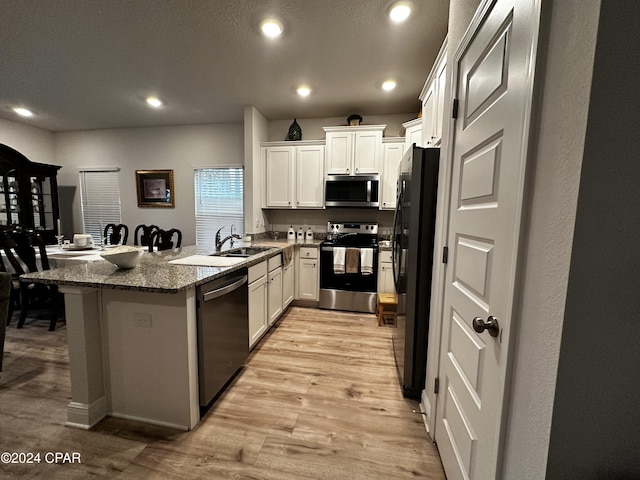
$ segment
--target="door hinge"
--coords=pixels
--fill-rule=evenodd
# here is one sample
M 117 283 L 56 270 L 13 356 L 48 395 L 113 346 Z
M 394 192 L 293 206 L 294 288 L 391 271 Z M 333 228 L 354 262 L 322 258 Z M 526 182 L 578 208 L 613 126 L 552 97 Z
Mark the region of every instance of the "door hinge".
M 439 392 L 439 377 L 436 377 L 434 383 L 434 394 L 436 394 L 436 396 Z
M 447 264 L 448 262 L 448 247 L 446 246 L 443 247 L 442 263 Z
M 456 119 L 458 116 L 458 99 L 453 99 L 452 116 L 452 118 Z

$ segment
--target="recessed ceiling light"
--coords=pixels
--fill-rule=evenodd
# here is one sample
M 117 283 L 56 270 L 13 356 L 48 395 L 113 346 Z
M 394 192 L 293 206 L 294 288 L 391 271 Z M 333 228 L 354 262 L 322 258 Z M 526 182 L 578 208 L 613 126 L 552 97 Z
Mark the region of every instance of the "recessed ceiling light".
M 159 99 L 156 97 L 149 97 L 146 99 L 146 103 L 150 106 L 154 108 L 160 108 L 163 104 L 163 102 Z
M 306 97 L 310 95 L 311 91 L 310 87 L 306 86 L 301 86 L 297 88 L 297 91 L 298 95 L 302 97 Z
M 16 107 L 12 109 L 19 115 L 25 117 L 32 117 L 33 115 L 33 113 L 29 110 L 25 108 L 20 107 Z
M 260 27 L 264 35 L 269 38 L 276 38 L 280 36 L 283 31 L 283 27 L 282 23 L 278 20 L 273 18 L 269 18 L 262 21 Z
M 406 20 L 410 16 L 411 12 L 411 6 L 410 2 L 405 1 L 401 1 L 394 4 L 389 12 L 389 18 L 396 23 L 400 23 Z
M 386 91 L 390 91 L 394 90 L 396 86 L 396 82 L 392 80 L 388 80 L 382 83 L 382 89 Z

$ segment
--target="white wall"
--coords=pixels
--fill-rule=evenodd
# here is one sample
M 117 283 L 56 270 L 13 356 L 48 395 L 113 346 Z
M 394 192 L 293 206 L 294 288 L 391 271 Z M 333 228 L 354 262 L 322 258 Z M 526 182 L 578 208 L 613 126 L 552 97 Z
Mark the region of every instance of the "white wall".
M 505 441 L 502 478 L 545 479 L 558 362 L 564 317 L 575 217 L 589 106 L 589 94 L 600 1 L 562 0 L 543 3 L 541 42 L 537 67 L 538 117 L 534 124 L 533 141 L 535 145 L 529 165 L 529 213 L 524 222 L 520 305 L 513 323 L 517 327 L 514 332 L 512 381 Z
M 402 127 L 402 123 L 415 119 L 419 112 L 417 111 L 413 113 L 388 115 L 363 116 L 362 125 L 387 125 L 387 126 L 382 136 L 391 137 L 404 136 L 404 127 Z M 302 140 L 325 140 L 325 133 L 322 127 L 347 125 L 346 117 L 324 117 L 326 118 L 296 119 L 302 131 Z M 294 119 L 269 122 L 268 141 L 283 141 L 287 139 L 288 130 Z M 419 104 L 418 96 L 420 92 L 416 91 L 416 104 Z
M 20 152 L 30 160 L 38 163 L 57 164 L 54 149 L 54 135 L 52 132 L 20 123 L 0 118 L 0 143 L 4 144 Z
M 78 186 L 78 167 L 97 166 L 120 166 L 120 183 L 122 206 L 122 221 L 130 227 L 130 237 L 137 224 L 155 224 L 165 229 L 178 228 L 183 232 L 183 245 L 195 244 L 195 230 L 193 166 L 244 165 L 243 125 L 239 123 L 189 126 L 61 132 L 55 135 L 55 149 L 58 163 L 63 166 L 58 173 L 58 184 Z M 135 170 L 174 169 L 175 208 L 139 208 L 137 202 Z M 82 226 L 79 193 L 74 202 L 74 224 L 78 232 Z
M 267 141 L 268 135 L 268 121 L 255 107 L 247 106 L 244 112 L 245 186 L 244 193 L 245 197 L 244 208 L 246 233 L 261 233 L 265 231 L 266 222 L 261 208 L 263 188 L 262 189 L 263 173 L 260 142 Z

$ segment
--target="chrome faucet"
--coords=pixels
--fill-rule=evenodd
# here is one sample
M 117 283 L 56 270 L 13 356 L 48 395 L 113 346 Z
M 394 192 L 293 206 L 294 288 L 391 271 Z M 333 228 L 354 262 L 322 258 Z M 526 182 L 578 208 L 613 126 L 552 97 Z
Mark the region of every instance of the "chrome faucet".
M 222 246 L 229 240 L 232 248 L 234 239 L 241 239 L 242 237 L 237 234 L 232 233 L 236 225 L 231 224 L 231 234 L 223 239 L 221 239 L 220 231 L 225 227 L 221 227 L 216 233 L 215 238 L 215 246 L 218 251 L 221 250 Z

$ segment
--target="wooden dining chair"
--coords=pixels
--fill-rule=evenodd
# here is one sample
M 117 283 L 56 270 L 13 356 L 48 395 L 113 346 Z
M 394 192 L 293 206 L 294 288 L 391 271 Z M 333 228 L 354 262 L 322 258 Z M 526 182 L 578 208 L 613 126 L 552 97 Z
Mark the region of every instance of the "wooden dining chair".
M 21 309 L 20 296 L 20 288 L 19 275 L 25 273 L 23 267 L 16 257 L 13 248 L 15 243 L 8 230 L 4 229 L 0 233 L 0 272 L 6 273 L 10 276 L 11 282 L 9 309 L 7 316 L 6 324 L 9 325 L 15 308 Z
M 20 262 L 12 263 L 16 272 L 25 273 L 32 273 L 50 269 L 45 243 L 38 233 L 28 230 L 21 229 L 13 231 L 10 235 L 14 242 L 13 248 Z M 20 282 L 20 297 L 21 309 L 17 328 L 23 328 L 30 306 L 35 303 L 35 299 L 40 299 L 45 296 L 50 298 L 50 318 L 49 331 L 55 330 L 59 307 L 59 297 L 58 286 L 49 284 Z M 38 254 L 40 258 L 40 265 L 38 265 Z M 21 263 L 25 265 L 26 269 L 22 267 Z
M 11 274 L 4 272 L 0 272 L 0 318 L 8 315 L 11 300 L 10 295 L 12 287 L 12 283 Z M 0 372 L 2 371 L 2 367 L 4 350 L 4 346 L 6 325 L 6 321 L 0 321 Z
M 149 252 L 156 250 L 169 250 L 173 248 L 178 248 L 181 246 L 182 234 L 180 230 L 173 228 L 169 230 L 158 229 L 151 235 L 151 242 L 149 245 Z M 174 241 L 174 236 L 176 237 Z
M 123 224 L 119 224 L 109 223 L 104 227 L 103 237 L 107 245 L 124 245 L 127 243 L 128 235 L 129 231 L 127 225 Z
M 151 237 L 154 232 L 160 228 L 155 225 L 148 225 L 140 224 L 135 228 L 134 233 L 134 245 L 147 246 L 151 244 Z

